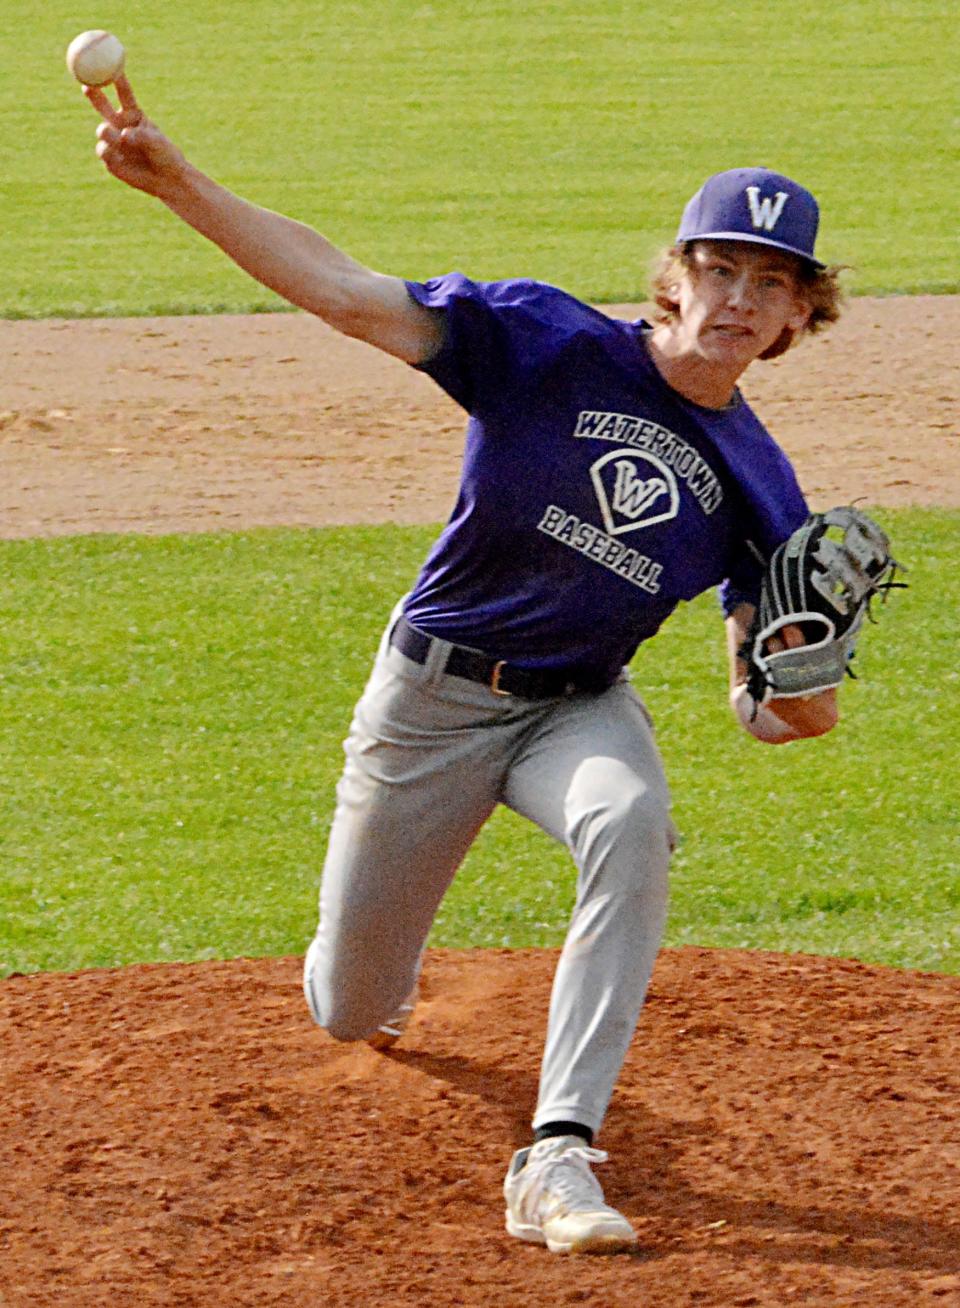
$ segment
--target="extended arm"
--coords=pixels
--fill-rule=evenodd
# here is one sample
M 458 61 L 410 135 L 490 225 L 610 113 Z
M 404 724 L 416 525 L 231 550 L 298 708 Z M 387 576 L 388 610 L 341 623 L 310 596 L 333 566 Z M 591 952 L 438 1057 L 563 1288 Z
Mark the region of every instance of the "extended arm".
M 754 711 L 755 705 L 746 688 L 747 666 L 738 655 L 750 629 L 755 611 L 752 605 L 744 603 L 738 606 L 726 622 L 730 680 L 730 702 L 745 730 L 766 743 L 777 744 L 824 734 L 835 726 L 839 718 L 835 688 L 805 697 L 776 698 Z M 805 643 L 802 633 L 796 625 L 783 628 L 782 637 L 772 637 L 771 648 L 794 648 Z
M 110 172 L 129 185 L 161 200 L 173 213 L 219 247 L 246 272 L 290 302 L 319 317 L 339 331 L 365 341 L 410 363 L 423 363 L 438 350 L 442 336 L 442 315 L 412 301 L 402 280 L 364 267 L 308 226 L 243 200 L 189 164 L 180 150 L 145 117 L 125 76 L 116 82 L 120 105 L 117 111 L 100 89 L 84 88 L 84 92 L 103 120 L 98 128 L 97 152 Z

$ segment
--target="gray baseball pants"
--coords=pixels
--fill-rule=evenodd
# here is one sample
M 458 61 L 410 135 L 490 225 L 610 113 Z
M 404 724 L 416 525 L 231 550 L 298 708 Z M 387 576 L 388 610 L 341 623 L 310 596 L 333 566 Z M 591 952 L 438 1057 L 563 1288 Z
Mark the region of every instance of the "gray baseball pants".
M 528 818 L 569 848 L 578 870 L 576 903 L 553 983 L 534 1129 L 550 1121 L 573 1120 L 598 1132 L 639 1016 L 666 919 L 668 865 L 674 837 L 667 786 L 647 712 L 625 678 L 603 693 L 579 693 L 540 702 L 504 697 L 483 686 L 442 672 L 450 645 L 437 639 L 421 666 L 390 645 L 388 628 L 344 746 L 346 756 L 321 884 L 319 927 L 305 959 L 304 990 L 313 1018 L 338 1040 L 364 1040 L 395 1012 L 416 984 L 421 954 L 440 903 L 472 841 L 499 802 Z

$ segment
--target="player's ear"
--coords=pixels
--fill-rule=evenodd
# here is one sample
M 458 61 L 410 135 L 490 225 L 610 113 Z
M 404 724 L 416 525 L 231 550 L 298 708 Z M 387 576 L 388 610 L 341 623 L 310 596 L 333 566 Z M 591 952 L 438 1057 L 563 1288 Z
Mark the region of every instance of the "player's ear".
M 663 285 L 656 288 L 655 300 L 659 308 L 671 315 L 679 314 L 681 299 L 681 280 L 680 275 L 672 278 Z
M 808 282 L 808 275 L 801 270 L 795 270 L 793 277 L 793 309 L 787 320 L 787 327 L 795 334 L 801 333 L 807 328 L 814 311 L 813 299 Z
M 787 320 L 786 326 L 794 334 L 801 332 L 807 327 L 813 312 L 813 306 L 808 297 L 803 292 L 801 288 L 794 295 L 794 308 Z

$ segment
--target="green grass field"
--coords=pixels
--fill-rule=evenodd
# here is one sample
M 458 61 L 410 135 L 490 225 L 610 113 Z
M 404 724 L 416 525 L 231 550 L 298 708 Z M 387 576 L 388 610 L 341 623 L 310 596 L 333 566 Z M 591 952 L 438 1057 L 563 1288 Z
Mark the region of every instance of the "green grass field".
M 478 277 L 536 275 L 598 302 L 640 299 L 651 255 L 672 235 L 683 203 L 709 172 L 750 161 L 784 169 L 813 187 L 823 203 L 822 255 L 854 265 L 854 292 L 957 291 L 954 173 L 958 79 L 953 12 L 935 0 L 723 4 L 508 3 L 489 0 L 462 6 L 248 0 L 219 9 L 106 1 L 90 12 L 56 0 L 0 0 L 5 261 L 0 317 L 278 310 L 283 306 L 153 202 L 110 180 L 92 154 L 95 119 L 63 65 L 66 44 L 83 27 L 109 26 L 127 43 L 129 72 L 145 106 L 199 165 L 251 199 L 311 223 L 370 265 L 412 277 L 459 267 Z M 345 726 L 390 604 L 412 579 L 432 530 L 387 528 L 156 538 L 98 536 L 0 543 L 0 972 L 302 951 L 312 930 L 317 883 Z M 684 840 L 675 861 L 669 941 L 813 951 L 960 972 L 956 801 L 957 672 L 942 631 L 958 607 L 957 515 L 917 511 L 888 515 L 912 578 L 860 655 L 863 680 L 844 689 L 845 724 L 828 739 L 770 751 L 738 732 L 726 710 L 721 628 L 710 596 L 680 613 L 636 662 L 636 678 L 657 717 Z M 435 945 L 555 944 L 561 939 L 573 889 L 566 856 L 522 821 L 499 812 L 476 844 L 436 923 Z
M 706 0 L 690 11 L 663 0 L 637 5 L 588 0 L 517 5 L 495 0 L 459 5 L 252 1 L 207 9 L 176 0 L 158 6 L 105 0 L 89 11 L 60 0 L 3 0 L 3 165 L 0 187 L 5 223 L 5 270 L 0 315 L 33 316 L 277 309 L 280 301 L 243 276 L 157 205 L 110 180 L 93 155 L 94 116 L 64 67 L 64 50 L 77 31 L 91 25 L 111 27 L 128 46 L 128 70 L 146 108 L 202 167 L 249 198 L 315 225 L 361 260 L 398 275 L 426 276 L 458 267 L 478 277 L 536 275 L 596 301 L 642 298 L 650 257 L 674 231 L 683 204 L 707 174 L 748 162 L 780 168 L 808 183 L 823 201 L 823 255 L 855 266 L 855 292 L 956 291 L 958 250 L 954 195 L 956 107 L 960 93 L 955 16 L 940 0 L 822 0 L 802 6 Z
M 0 836 L 4 874 L 0 889 L 0 967 L 4 970 L 65 969 L 136 961 L 302 952 L 313 930 L 317 884 L 346 723 L 393 599 L 411 580 L 433 531 L 382 527 L 155 538 L 108 536 L 0 543 L 0 567 L 6 580 L 0 613 Z M 835 953 L 942 971 L 960 971 L 960 874 L 954 765 L 958 733 L 957 672 L 940 616 L 960 607 L 960 552 L 954 516 L 912 511 L 882 515 L 910 566 L 911 590 L 898 594 L 860 650 L 861 680 L 844 688 L 845 722 L 830 738 L 778 749 L 758 745 L 737 729 L 726 707 L 722 627 L 712 595 L 681 611 L 635 662 L 635 678 L 657 718 L 681 830 L 668 941 Z M 573 876 L 566 854 L 521 819 L 500 811 L 481 836 L 441 910 L 432 943 L 446 946 L 558 944 L 572 900 Z

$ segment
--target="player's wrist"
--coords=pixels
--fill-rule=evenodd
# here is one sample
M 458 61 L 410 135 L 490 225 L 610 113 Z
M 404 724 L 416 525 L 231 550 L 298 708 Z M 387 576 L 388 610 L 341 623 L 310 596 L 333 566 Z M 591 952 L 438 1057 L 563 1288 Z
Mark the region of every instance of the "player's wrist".
M 187 161 L 181 154 L 178 159 L 172 160 L 158 177 L 154 195 L 180 216 L 186 217 L 189 210 L 209 201 L 212 190 L 217 184 Z

